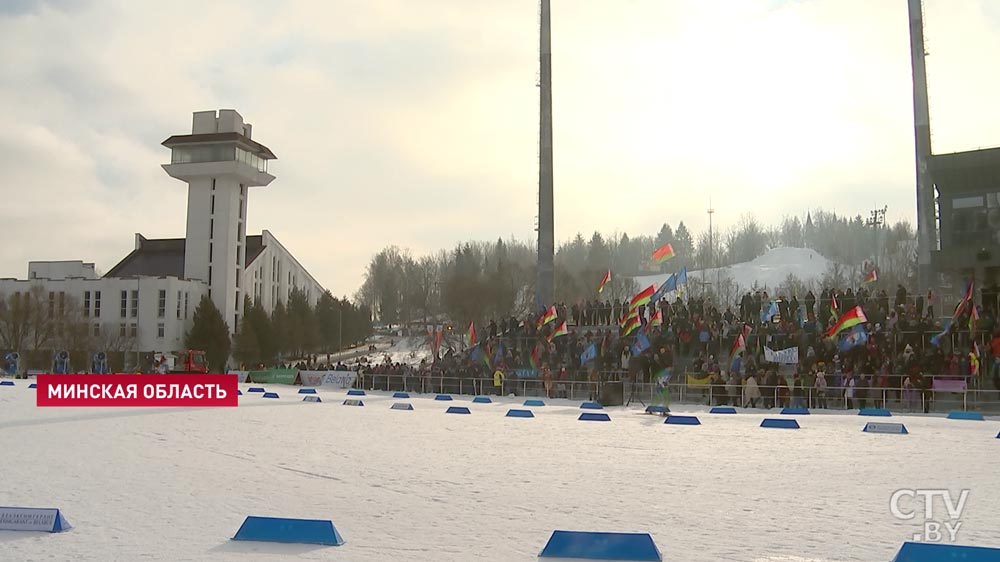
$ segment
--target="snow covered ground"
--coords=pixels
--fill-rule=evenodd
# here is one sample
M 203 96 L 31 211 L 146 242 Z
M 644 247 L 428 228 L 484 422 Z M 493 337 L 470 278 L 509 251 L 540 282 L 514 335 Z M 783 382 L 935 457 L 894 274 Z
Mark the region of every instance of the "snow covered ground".
M 502 417 L 520 399 L 473 405 L 466 396 L 447 403 L 414 396 L 415 411 L 389 410 L 395 400 L 386 395 L 364 397 L 365 407 L 342 406 L 345 391 L 319 390 L 324 403 L 303 403 L 295 388 L 274 385 L 279 401 L 245 393 L 236 409 L 37 409 L 33 392 L 21 380 L 16 387 L 0 387 L 0 505 L 61 508 L 74 528 L 62 534 L 0 532 L 0 561 L 241 561 L 311 560 L 372 561 L 534 561 L 553 529 L 650 532 L 668 561 L 888 561 L 921 525 L 892 518 L 889 497 L 898 488 L 971 489 L 959 534 L 960 543 L 1000 547 L 1000 488 L 997 484 L 1000 421 L 958 421 L 929 416 L 898 416 L 890 420 L 841 414 L 800 415 L 801 430 L 760 429 L 760 420 L 777 412 L 744 411 L 734 416 L 709 415 L 697 406 L 675 408 L 699 413 L 703 426 L 670 426 L 638 409 L 608 408 L 612 423 L 578 421 L 578 402 L 550 401 L 529 420 Z M 229 541 L 246 515 L 333 519 L 347 543 L 339 548 Z M 862 434 L 865 421 L 905 422 L 911 435 Z M 448 405 L 468 405 L 473 415 L 445 415 Z

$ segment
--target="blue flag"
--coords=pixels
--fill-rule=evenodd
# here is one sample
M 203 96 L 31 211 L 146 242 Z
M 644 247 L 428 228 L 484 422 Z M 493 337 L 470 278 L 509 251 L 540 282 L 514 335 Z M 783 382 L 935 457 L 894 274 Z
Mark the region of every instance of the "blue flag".
M 682 266 L 678 274 L 676 284 L 678 285 L 687 284 L 687 275 L 686 266 Z
M 641 333 L 636 337 L 636 341 L 632 347 L 632 356 L 638 356 L 643 352 L 651 347 L 651 343 L 645 333 Z
M 845 334 L 841 339 L 838 346 L 840 352 L 845 352 L 857 346 L 867 344 L 869 337 L 864 325 L 856 325 Z
M 761 315 L 761 322 L 764 323 L 769 322 L 771 318 L 779 313 L 779 308 L 775 301 L 772 300 L 768 307 L 764 308 Z
M 674 274 L 671 274 L 657 290 L 651 298 L 651 302 L 657 302 L 663 298 L 666 294 L 676 289 L 676 282 Z M 670 288 L 671 284 L 673 285 L 673 289 Z
M 583 352 L 580 357 L 581 365 L 587 364 L 589 362 L 597 358 L 597 349 L 596 344 L 591 343 Z
M 479 344 L 476 344 L 471 351 L 469 357 L 471 361 L 476 362 L 480 361 L 483 354 L 482 350 Z
M 949 331 L 951 323 L 951 319 L 946 319 L 945 321 L 944 330 L 940 333 L 935 335 L 930 338 L 930 342 L 936 347 L 940 347 L 940 339 L 947 335 Z
M 503 362 L 504 357 L 503 346 L 502 342 L 499 342 L 496 351 L 494 355 L 493 362 L 496 366 Z

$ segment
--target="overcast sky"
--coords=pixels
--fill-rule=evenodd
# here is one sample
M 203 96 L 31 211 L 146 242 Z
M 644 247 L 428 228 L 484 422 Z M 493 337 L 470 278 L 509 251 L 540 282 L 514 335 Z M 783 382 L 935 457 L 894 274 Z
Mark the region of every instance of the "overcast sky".
M 84 259 L 107 271 L 133 248 L 135 231 L 149 237 L 183 237 L 187 190 L 160 169 L 170 152 L 159 144 L 170 135 L 188 133 L 195 110 L 235 108 L 254 126 L 254 137 L 277 153 L 272 185 L 250 191 L 248 234 L 267 228 L 335 295 L 354 295 L 371 254 L 390 243 L 424 254 L 465 239 L 534 238 L 537 185 L 537 2 L 533 0 L 366 0 L 290 1 L 3 0 L 0 5 L 0 186 L 4 244 L 0 245 L 0 276 L 24 277 L 30 259 Z M 911 88 L 907 0 L 552 0 L 556 239 L 563 242 L 579 232 L 655 233 L 663 222 L 705 229 L 710 196 L 722 229 L 748 211 L 769 222 L 819 206 L 853 216 L 887 204 L 891 220 L 915 218 Z M 925 13 L 934 151 L 945 152 L 1000 145 L 1000 3 L 992 0 L 927 0 Z

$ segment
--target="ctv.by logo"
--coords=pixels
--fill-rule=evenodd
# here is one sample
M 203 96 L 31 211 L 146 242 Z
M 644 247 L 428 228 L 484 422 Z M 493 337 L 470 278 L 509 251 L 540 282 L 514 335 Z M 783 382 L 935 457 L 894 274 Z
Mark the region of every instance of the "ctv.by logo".
M 916 505 L 918 496 L 923 498 L 923 532 L 913 534 L 913 540 L 920 542 L 943 542 L 942 527 L 948 533 L 947 542 L 954 542 L 962 523 L 961 518 L 970 490 L 961 490 L 957 499 L 953 497 L 952 492 L 946 489 L 901 489 L 894 492 L 890 499 L 890 510 L 893 516 L 898 519 L 908 521 L 916 519 L 918 511 Z M 939 496 L 947 514 L 947 520 L 934 515 L 942 513 L 937 510 L 934 499 Z M 909 497 L 909 502 L 903 499 Z

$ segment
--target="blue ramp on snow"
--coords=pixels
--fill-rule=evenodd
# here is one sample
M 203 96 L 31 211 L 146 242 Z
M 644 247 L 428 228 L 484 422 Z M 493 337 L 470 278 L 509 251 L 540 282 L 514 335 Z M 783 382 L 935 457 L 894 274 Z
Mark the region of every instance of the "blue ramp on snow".
M 950 411 L 947 417 L 949 419 L 965 420 L 984 421 L 984 418 L 982 414 L 978 412 L 956 411 Z
M 454 399 L 449 395 L 445 394 L 444 394 L 440 394 L 435 396 L 435 400 L 440 401 L 450 401 Z
M 243 394 L 244 393 L 240 390 L 238 390 L 237 393 L 238 396 L 242 396 Z
M 356 389 L 350 389 L 347 393 L 348 396 L 365 396 L 366 394 L 364 390 Z
M 262 387 L 250 387 L 247 392 L 252 393 L 265 393 L 265 389 Z
M 248 516 L 232 540 L 289 543 L 314 544 L 332 546 L 339 546 L 345 544 L 343 539 L 330 520 L 312 520 Z
M 872 433 L 897 434 L 909 434 L 904 424 L 900 423 L 884 423 L 868 422 L 863 429 L 863 432 Z
M 298 394 L 317 394 L 316 389 L 312 388 L 302 388 L 298 390 Z
M 414 410 L 412 404 L 406 403 L 394 403 L 390 409 L 397 410 L 403 410 L 410 411 Z
M 544 401 L 539 399 L 529 399 L 524 401 L 523 405 L 531 407 L 532 406 L 536 407 L 545 406 Z
M 809 415 L 810 413 L 807 408 L 796 408 L 786 407 L 781 410 L 780 414 L 785 415 Z
M 580 409 L 603 409 L 603 407 L 599 402 L 585 402 L 581 404 Z
M 612 533 L 565 531 L 556 530 L 551 536 L 539 557 L 550 558 L 625 561 L 643 561 L 662 562 L 662 557 L 651 536 L 647 533 Z
M 265 392 L 262 397 L 265 398 L 270 398 L 275 399 L 280 398 L 278 394 L 274 392 Z
M 316 403 L 322 402 L 321 398 L 319 396 L 315 395 L 308 395 L 303 397 L 303 401 L 306 402 L 318 402 Z
M 891 412 L 887 409 L 883 408 L 863 408 L 859 410 L 858 415 L 862 416 L 885 417 L 890 417 L 892 416 Z
M 717 406 L 710 409 L 712 410 L 708 413 L 713 414 L 736 414 L 737 412 L 734 407 L 724 406 Z
M 664 423 L 672 425 L 701 425 L 699 419 L 695 416 L 668 415 Z
M 29 389 L 33 388 L 37 388 L 37 387 L 36 383 L 30 383 L 28 387 Z
M 343 405 L 350 406 L 364 406 L 364 404 L 362 400 L 354 399 L 346 399 L 343 403 Z
M 410 397 L 409 393 L 403 392 L 395 392 L 392 397 L 398 399 L 409 399 Z
M 534 416 L 533 412 L 529 410 L 517 409 L 509 409 L 505 417 L 526 418 L 533 418 Z
M 592 413 L 586 412 L 579 415 L 578 421 L 612 421 L 609 415 L 605 413 Z
M 452 406 L 447 409 L 446 413 L 451 414 L 471 414 L 469 408 L 461 406 Z
M 0 507 L 0 531 L 25 531 L 48 532 L 52 533 L 66 531 L 72 528 L 63 515 L 60 509 L 54 508 L 8 507 Z
M 905 542 L 891 562 L 997 562 L 1000 558 L 1000 549 L 939 543 L 927 543 Z
M 492 403 L 492 401 L 489 397 L 481 396 L 477 396 L 473 398 L 472 402 L 475 403 Z
M 5 381 L 0 381 L 0 386 L 15 386 L 15 384 L 13 381 L 3 380 Z
M 797 421 L 793 419 L 781 419 L 770 418 L 762 420 L 760 427 L 765 428 L 799 429 L 800 427 Z
M 663 415 L 671 411 L 666 406 L 656 405 L 651 405 L 646 407 L 645 414 L 652 414 Z

